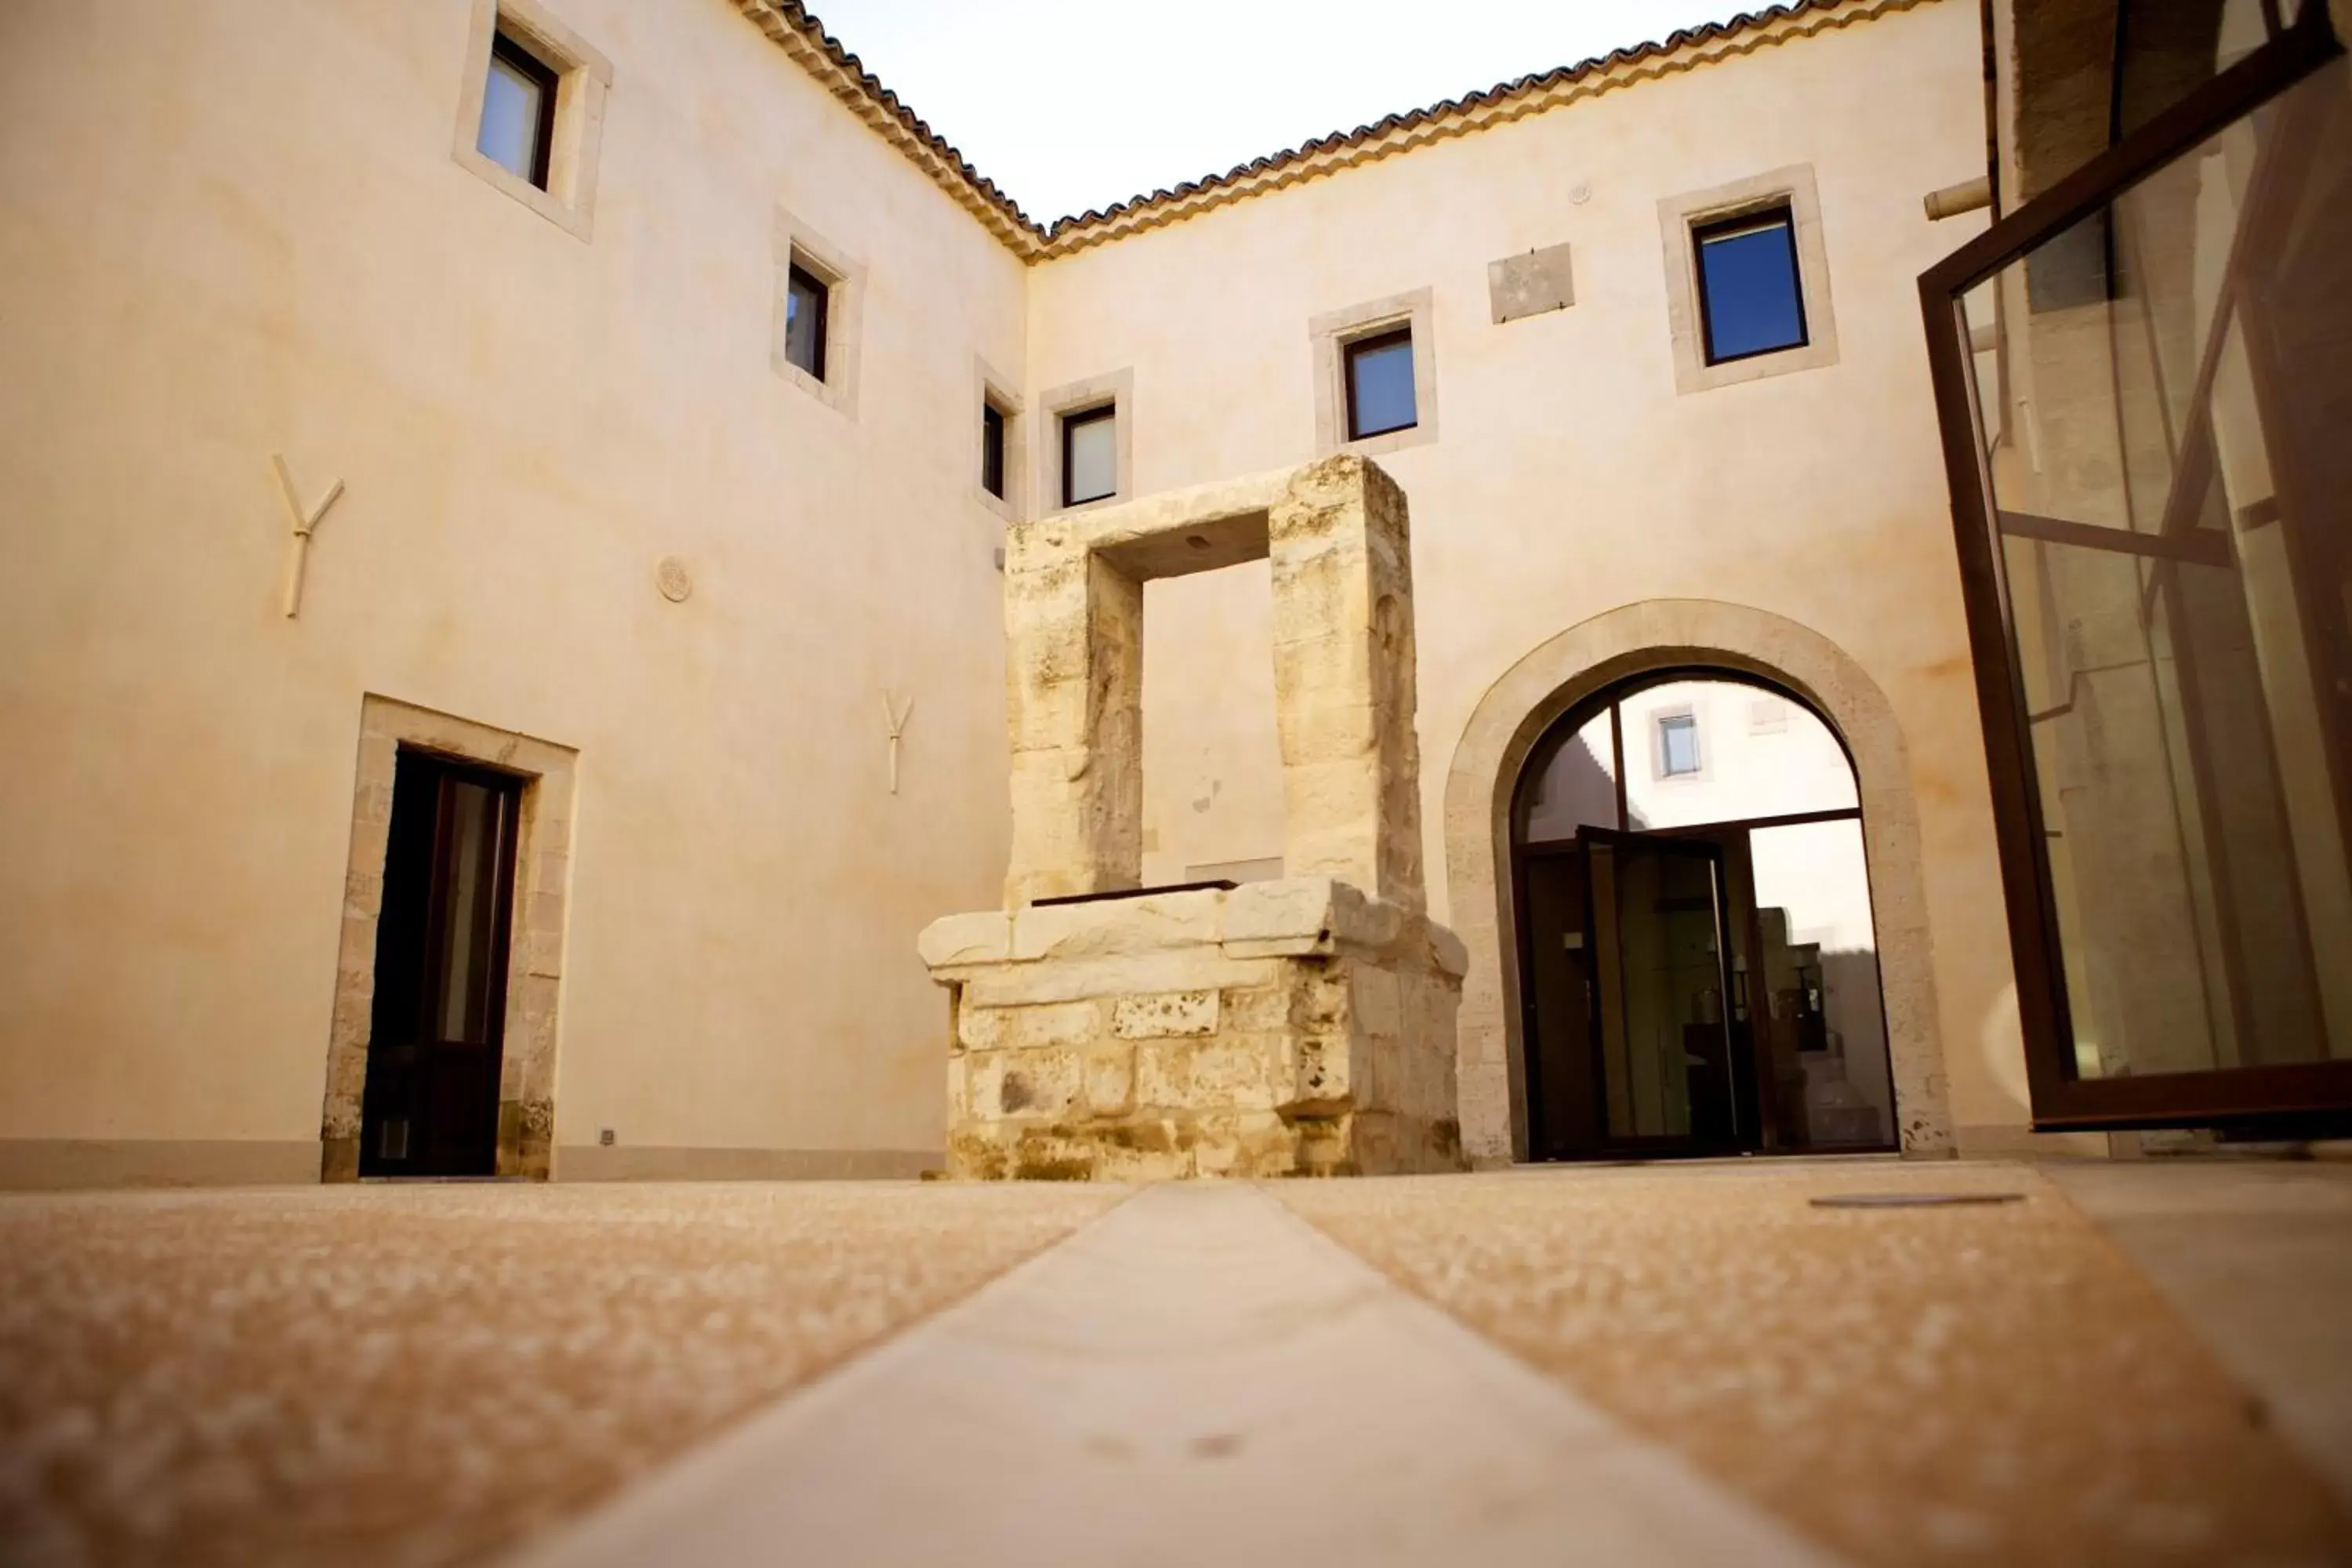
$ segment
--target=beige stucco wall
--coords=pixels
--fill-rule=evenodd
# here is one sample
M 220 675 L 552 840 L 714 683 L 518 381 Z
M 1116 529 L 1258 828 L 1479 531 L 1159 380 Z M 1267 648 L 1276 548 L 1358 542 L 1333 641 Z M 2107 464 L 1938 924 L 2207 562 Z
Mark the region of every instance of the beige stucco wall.
M 912 939 L 936 915 L 994 903 L 1008 857 L 1000 515 L 973 484 L 982 366 L 1024 406 L 1007 466 L 1036 489 L 1053 388 L 1120 387 L 1130 495 L 1296 465 L 1319 453 L 1312 321 L 1375 300 L 1415 296 L 1433 362 L 1424 432 L 1379 451 L 1411 499 L 1419 626 L 1423 823 L 1433 912 L 1447 913 L 1444 788 L 1473 710 L 1507 669 L 1569 627 L 1646 600 L 1718 600 L 1787 618 L 1836 645 L 1892 703 L 1914 773 L 1937 1017 L 1959 1132 L 2024 1124 L 2001 905 L 1914 280 L 1981 220 L 1927 224 L 1918 198 L 1983 164 L 1977 7 L 1945 0 L 1600 96 L 1028 268 L 723 1 L 538 0 L 611 68 L 588 220 L 554 223 L 451 156 L 479 0 L 365 6 L 195 1 L 0 7 L 0 1182 L 315 1174 L 367 695 L 577 753 L 553 1068 L 557 1175 L 881 1173 L 934 1162 L 943 1136 L 942 1014 Z M 1281 854 L 1265 567 L 1154 584 L 1145 605 L 1145 879 Z M 1800 164 L 1812 172 L 1834 312 L 1835 363 L 1677 395 L 1659 203 Z M 771 366 L 779 226 L 856 271 L 855 392 L 824 398 Z M 1494 326 L 1487 264 L 1562 241 L 1572 247 L 1573 306 Z M 268 465 L 277 452 L 306 502 L 345 482 L 310 552 L 299 618 L 281 615 L 289 522 Z M 914 703 L 889 795 L 885 696 Z M 693 578 L 683 604 L 656 591 L 655 563 L 675 555 Z
M 1918 812 L 1939 1032 L 1960 1142 L 2026 1122 L 2000 885 L 1915 279 L 1983 220 L 1927 221 L 1919 197 L 1982 167 L 1985 132 L 1977 8 L 1947 0 L 1594 99 L 1042 265 L 1033 282 L 1029 374 L 1034 385 L 1132 370 L 1134 486 L 1139 493 L 1293 463 L 1314 453 L 1317 431 L 1309 321 L 1359 302 L 1428 288 L 1441 423 L 1435 439 L 1381 456 L 1412 503 L 1427 855 L 1433 912 L 1449 912 L 1442 791 L 1473 706 L 1513 663 L 1562 630 L 1621 605 L 1658 599 L 1725 600 L 1795 621 L 1832 642 L 1885 693 L 1904 732 Z M 1146 876 L 1276 854 L 1264 579 L 1235 573 L 1167 585 L 1146 606 Z M 1678 395 L 1658 204 L 1795 164 L 1816 180 L 1838 347 L 1832 365 Z M 1489 261 L 1565 241 L 1573 247 L 1574 305 L 1494 326 L 1486 287 Z
M 0 1174 L 315 1174 L 363 694 L 374 693 L 577 750 L 577 799 L 556 1068 L 557 1173 L 870 1170 L 933 1163 L 941 1144 L 940 1008 L 911 940 L 929 919 L 993 900 L 1006 856 L 998 520 L 974 499 L 975 360 L 1021 364 L 1026 282 L 1021 263 L 727 5 L 545 0 L 545 8 L 613 64 L 589 238 L 548 220 L 453 159 L 472 0 L 352 5 L 274 0 L 0 8 Z M 777 208 L 866 269 L 854 419 L 771 370 Z M 282 452 L 306 502 L 345 481 L 311 548 L 299 619 L 280 614 L 289 523 L 268 463 Z M 884 690 L 912 700 L 898 795 L 887 793 Z M 655 563 L 675 554 L 692 574 L 686 603 L 656 593 Z

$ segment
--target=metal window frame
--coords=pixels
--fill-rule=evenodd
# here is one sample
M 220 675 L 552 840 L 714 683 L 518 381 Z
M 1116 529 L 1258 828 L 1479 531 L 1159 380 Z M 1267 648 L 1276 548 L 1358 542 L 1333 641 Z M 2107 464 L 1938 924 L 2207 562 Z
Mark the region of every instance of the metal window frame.
M 1409 322 L 1342 342 L 1340 348 L 1348 438 L 1351 443 L 1416 427 L 1420 422 L 1420 401 L 1417 385 L 1413 386 L 1413 418 L 1370 429 L 1364 428 L 1359 416 L 1356 371 L 1359 359 L 1364 354 L 1392 348 L 1401 343 L 1407 349 L 1408 385 L 1414 384 L 1411 372 L 1416 369 L 1412 329 Z
M 2034 768 L 2030 721 L 2000 544 L 2004 521 L 2021 534 L 2074 543 L 2078 525 L 1999 512 L 1979 435 L 1981 425 L 1964 300 L 1969 291 L 2344 54 L 2327 22 L 2327 6 L 2307 0 L 2298 21 L 1922 273 L 1918 285 L 1948 481 L 1990 782 L 2034 1128 L 2048 1131 L 2214 1125 L 2249 1131 L 2327 1125 L 2352 1110 L 2352 1059 L 2091 1079 L 2077 1077 L 2054 895 Z M 2126 534 L 2099 545 L 2172 554 L 2173 542 Z
M 1006 465 L 1007 415 L 992 400 L 983 396 L 982 413 L 982 442 L 981 485 L 986 492 L 1000 500 L 1007 500 Z
M 1790 352 L 1811 345 L 1811 327 L 1805 306 L 1803 260 L 1797 242 L 1797 220 L 1792 203 L 1783 201 L 1691 226 L 1690 237 L 1703 362 L 1707 366 L 1734 363 L 1765 355 Z M 1788 252 L 1790 282 L 1797 319 L 1797 338 L 1791 342 L 1727 355 L 1715 352 L 1713 320 L 1705 248 L 1707 243 L 1778 226 Z
M 492 68 L 501 62 L 530 80 L 540 90 L 539 110 L 534 128 L 529 184 L 542 191 L 549 191 L 561 72 L 531 50 L 516 34 L 502 26 L 493 32 L 490 53 Z
M 1089 406 L 1065 411 L 1059 415 L 1061 459 L 1060 487 L 1062 507 L 1067 509 L 1110 498 L 1118 494 L 1119 479 L 1115 460 L 1111 488 L 1093 495 L 1079 496 L 1076 493 L 1072 449 L 1075 432 L 1080 427 L 1100 422 L 1116 420 L 1118 403 L 1111 401 Z
M 795 293 L 814 297 L 815 319 L 813 344 L 813 363 L 798 367 L 822 384 L 826 378 L 829 318 L 831 313 L 833 284 L 796 257 L 787 264 L 787 295 Z M 786 335 L 789 345 L 790 330 L 788 310 Z

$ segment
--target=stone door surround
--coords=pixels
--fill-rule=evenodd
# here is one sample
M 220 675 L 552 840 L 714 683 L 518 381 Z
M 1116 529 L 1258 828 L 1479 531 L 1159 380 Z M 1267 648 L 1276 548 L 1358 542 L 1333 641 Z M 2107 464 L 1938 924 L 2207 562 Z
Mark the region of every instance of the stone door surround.
M 1511 798 L 1522 767 L 1549 726 L 1586 697 L 1629 677 L 1661 668 L 1713 667 L 1762 677 L 1802 698 L 1839 734 L 1853 762 L 1859 794 L 1901 1151 L 1906 1156 L 1948 1157 L 1953 1151 L 1916 804 L 1904 738 L 1891 703 L 1859 664 L 1820 633 L 1769 612 L 1721 601 L 1650 600 L 1612 609 L 1563 631 L 1525 655 L 1486 691 L 1466 725 L 1446 779 L 1444 837 L 1451 920 L 1469 955 L 1459 1022 L 1458 1091 L 1465 1152 L 1482 1165 L 1525 1158 L 1527 1141 L 1515 912 L 1508 875 Z
M 557 1011 L 564 942 L 577 753 L 572 749 L 373 694 L 363 697 L 351 840 L 320 1131 L 320 1180 L 356 1181 L 374 987 L 374 969 L 397 754 L 404 746 L 517 774 L 523 779 L 501 1067 L 496 1174 L 545 1180 L 551 1172 Z
M 1276 717 L 1283 766 L 1286 876 L 1333 878 L 1411 911 L 1423 909 L 1409 525 L 1403 492 L 1368 458 L 1339 454 L 1307 465 L 1013 525 L 1007 546 L 1008 695 L 1013 831 L 1004 903 L 1012 910 L 1041 898 L 1130 889 L 1140 884 L 1142 635 L 1143 583 L 1268 558 L 1271 563 Z

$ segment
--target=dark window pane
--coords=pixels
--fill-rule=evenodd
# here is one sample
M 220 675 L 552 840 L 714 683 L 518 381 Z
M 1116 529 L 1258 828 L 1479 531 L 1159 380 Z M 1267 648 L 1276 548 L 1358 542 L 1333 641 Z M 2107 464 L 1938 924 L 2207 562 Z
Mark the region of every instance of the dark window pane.
M 1063 422 L 1064 460 L 1064 505 L 1075 505 L 1111 496 L 1117 491 L 1117 468 L 1115 409 L 1106 407 L 1066 416 Z
M 543 189 L 547 184 L 548 151 L 556 85 L 553 73 L 504 35 L 496 37 L 486 84 L 477 149 L 509 172 Z
M 1005 496 L 1004 471 L 1004 451 L 1005 433 L 1003 415 L 992 405 L 983 403 L 982 427 L 982 482 L 987 492 L 1000 499 Z
M 1409 330 L 1382 334 L 1350 344 L 1346 351 L 1349 439 L 1359 439 L 1416 425 L 1412 344 Z
M 787 361 L 822 382 L 825 374 L 825 348 L 828 292 L 826 285 L 796 263 L 789 268 L 785 345 Z
M 1784 211 L 1697 232 L 1700 287 L 1707 360 L 1710 363 L 1803 345 L 1807 342 L 1792 224 Z

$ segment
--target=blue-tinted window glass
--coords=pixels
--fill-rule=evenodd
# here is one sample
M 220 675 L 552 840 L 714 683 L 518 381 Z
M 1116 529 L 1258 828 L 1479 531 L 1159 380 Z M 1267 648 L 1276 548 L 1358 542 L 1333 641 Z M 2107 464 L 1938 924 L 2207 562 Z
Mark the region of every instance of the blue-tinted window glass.
M 1412 343 L 1409 331 L 1386 334 L 1352 344 L 1347 349 L 1349 439 L 1359 439 L 1416 425 Z
M 477 150 L 517 176 L 536 184 L 541 182 L 541 139 L 548 85 L 508 47 L 494 52 L 488 67 Z
M 1802 345 L 1807 342 L 1792 224 L 1784 211 L 1698 236 L 1700 283 L 1709 363 Z

